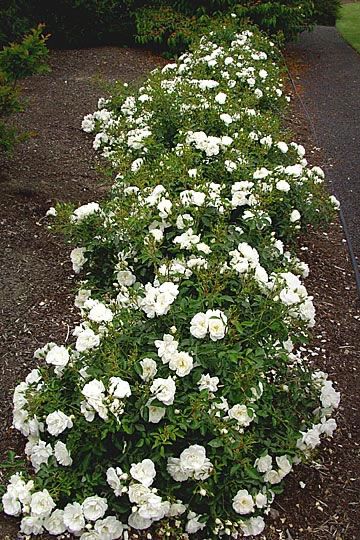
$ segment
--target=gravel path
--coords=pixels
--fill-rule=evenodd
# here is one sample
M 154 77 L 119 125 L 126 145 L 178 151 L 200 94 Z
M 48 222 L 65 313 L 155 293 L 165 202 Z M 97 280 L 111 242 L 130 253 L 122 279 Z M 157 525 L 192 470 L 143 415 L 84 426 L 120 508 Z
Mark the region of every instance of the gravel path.
M 302 87 L 302 99 L 316 134 L 316 143 L 322 147 L 329 162 L 326 173 L 334 194 L 340 199 L 352 242 L 356 258 L 360 262 L 360 56 L 341 37 L 335 28 L 319 26 L 311 33 L 304 33 L 297 44 L 292 46 L 292 50 L 308 65 L 308 69 L 302 71 L 297 78 Z

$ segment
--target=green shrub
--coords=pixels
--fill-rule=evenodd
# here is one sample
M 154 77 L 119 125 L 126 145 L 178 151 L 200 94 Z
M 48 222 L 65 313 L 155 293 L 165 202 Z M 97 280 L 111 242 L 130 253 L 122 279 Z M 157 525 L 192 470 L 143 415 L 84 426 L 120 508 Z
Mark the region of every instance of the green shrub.
M 192 40 L 192 35 L 202 35 L 209 17 L 217 17 L 235 10 L 238 15 L 255 23 L 262 29 L 271 34 L 280 32 L 286 39 L 292 39 L 305 28 L 309 28 L 314 20 L 314 2 L 310 0 L 278 0 L 273 2 L 261 0 L 243 0 L 239 2 L 235 0 L 159 0 L 154 2 L 147 0 L 57 0 L 56 5 L 43 0 L 5 0 L 5 4 L 0 10 L 0 45 L 23 34 L 24 30 L 40 22 L 46 23 L 46 30 L 52 34 L 51 43 L 58 46 L 81 46 L 102 43 L 132 43 L 136 37 L 136 41 L 141 44 L 152 44 L 163 49 L 168 48 L 173 53 L 185 49 Z M 328 13 L 333 17 L 334 10 L 339 0 L 317 0 L 317 17 L 323 20 Z M 334 6 L 328 11 L 328 5 Z
M 41 0 L 26 1 L 22 0 L 7 0 L 5 6 L 0 9 L 0 44 L 6 44 L 9 40 L 20 37 L 24 30 L 41 22 L 46 25 L 46 29 L 51 35 L 51 44 L 57 46 L 81 46 L 114 41 L 124 43 L 131 41 L 134 29 L 130 23 L 129 9 L 133 4 L 132 0 L 59 0 L 52 2 Z
M 6 151 L 11 150 L 17 138 L 17 133 L 15 129 L 6 125 L 5 120 L 8 116 L 17 111 L 22 110 L 22 106 L 17 82 L 21 79 L 30 75 L 43 73 L 48 70 L 47 61 L 48 51 L 45 44 L 47 36 L 42 35 L 43 26 L 40 25 L 25 36 L 21 42 L 17 43 L 13 43 L 3 49 L 0 53 L 0 147 Z
M 175 0 L 171 2 L 146 3 L 141 7 L 137 4 L 134 13 L 136 24 L 136 41 L 142 44 L 152 44 L 162 49 L 168 48 L 171 53 L 176 53 L 184 49 L 198 36 L 202 34 L 209 25 L 210 18 L 224 22 L 224 17 L 228 16 L 231 12 L 235 12 L 239 18 L 250 21 L 269 34 L 277 34 L 282 38 L 288 40 L 294 39 L 302 30 L 311 28 L 314 16 L 314 6 L 311 0 L 303 2 L 296 0 L 282 0 L 274 2 L 251 0 L 245 0 L 238 2 L 232 0 L 222 1 L 203 1 L 189 2 L 185 0 Z
M 134 13 L 136 24 L 136 40 L 140 45 L 153 44 L 161 50 L 167 50 L 171 53 L 177 53 L 187 48 L 193 40 L 195 35 L 200 35 L 209 25 L 209 17 L 205 16 L 198 18 L 193 15 L 188 16 L 180 12 L 169 6 L 146 6 L 138 10 Z
M 314 20 L 317 24 L 330 26 L 334 26 L 339 15 L 341 4 L 341 0 L 314 0 L 314 4 L 315 8 L 314 13 Z
M 283 489 L 283 480 L 300 460 L 310 458 L 323 437 L 331 437 L 337 424 L 331 416 L 341 398 L 324 372 L 313 372 L 305 348 L 314 320 L 314 307 L 302 280 L 309 271 L 291 249 L 301 229 L 332 218 L 335 201 L 324 191 L 324 174 L 319 167 L 308 167 L 304 149 L 281 128 L 281 114 L 286 103 L 277 51 L 271 41 L 250 28 L 240 31 L 236 22 L 203 37 L 176 62 L 154 72 L 137 91 L 119 83 L 115 99 L 99 99 L 98 110 L 83 119 L 83 130 L 95 134 L 94 145 L 110 163 L 115 181 L 108 198 L 100 204 L 92 201 L 78 208 L 62 204 L 49 212 L 57 217 L 57 227 L 67 233 L 74 248 L 70 254 L 74 271 L 84 276 L 75 303 L 83 317 L 66 346 L 49 343 L 34 353 L 40 364 L 14 389 L 14 425 L 28 440 L 25 451 L 36 473 L 13 475 L 2 499 L 5 513 L 22 517 L 21 530 L 24 535 L 75 533 L 82 540 L 127 539 L 124 527 L 150 529 L 151 538 L 199 539 L 238 538 L 262 533 L 273 498 Z

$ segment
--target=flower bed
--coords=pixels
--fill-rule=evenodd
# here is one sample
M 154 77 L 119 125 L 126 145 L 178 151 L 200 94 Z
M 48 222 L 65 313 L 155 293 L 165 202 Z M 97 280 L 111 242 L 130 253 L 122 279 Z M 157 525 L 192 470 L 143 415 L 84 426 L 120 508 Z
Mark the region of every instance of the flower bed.
M 150 529 L 151 534 L 179 539 L 195 533 L 197 538 L 240 537 L 260 534 L 274 496 L 282 490 L 282 481 L 297 462 L 308 458 L 324 437 L 331 437 L 337 423 L 331 416 L 340 399 L 326 373 L 310 371 L 304 346 L 314 322 L 314 306 L 302 282 L 309 270 L 295 255 L 293 246 L 301 228 L 328 220 L 338 203 L 324 191 L 322 169 L 307 167 L 303 149 L 281 130 L 281 112 L 286 101 L 282 90 L 280 62 L 274 45 L 254 30 L 238 30 L 234 19 L 227 27 L 211 32 L 175 63 L 153 73 L 137 92 L 122 84 L 111 100 L 100 100 L 98 111 L 84 119 L 83 130 L 96 133 L 94 145 L 109 160 L 116 179 L 108 199 L 101 204 L 92 202 L 77 209 L 63 205 L 49 213 L 58 214 L 58 225 L 77 247 L 70 253 L 74 271 L 85 275 L 74 303 L 81 310 L 82 322 L 74 329 L 74 344 L 67 346 L 49 343 L 35 353 L 41 364 L 14 391 L 14 425 L 28 440 L 25 451 L 36 473 L 30 477 L 25 471 L 13 476 L 2 499 L 5 513 L 22 517 L 21 529 L 24 534 L 60 534 L 67 531 L 85 540 L 114 540 L 137 530 Z

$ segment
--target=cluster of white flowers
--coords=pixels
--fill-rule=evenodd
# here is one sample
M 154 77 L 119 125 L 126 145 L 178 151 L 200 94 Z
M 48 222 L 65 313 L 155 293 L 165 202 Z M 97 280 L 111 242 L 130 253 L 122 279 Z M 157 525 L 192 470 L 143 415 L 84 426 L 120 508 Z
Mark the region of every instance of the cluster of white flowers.
M 206 313 L 198 313 L 190 320 L 190 332 L 196 339 L 204 339 L 208 333 L 212 341 L 215 341 L 223 339 L 227 330 L 227 317 L 222 311 L 217 309 L 218 310 L 207 310 Z
M 145 285 L 145 295 L 140 302 L 140 307 L 146 314 L 148 318 L 153 318 L 157 316 L 167 315 L 171 305 L 175 300 L 179 292 L 178 286 L 171 282 L 165 282 L 162 284 L 157 286 L 150 283 Z
M 68 504 L 63 510 L 57 509 L 54 500 L 46 489 L 39 491 L 34 491 L 34 484 L 32 480 L 25 482 L 19 473 L 11 477 L 6 492 L 3 496 L 2 501 L 5 511 L 8 515 L 17 516 L 24 514 L 21 523 L 21 532 L 25 535 L 40 535 L 46 531 L 52 535 L 59 535 L 67 532 L 76 534 L 81 539 L 116 540 L 120 538 L 124 530 L 123 524 L 114 516 L 103 518 L 108 508 L 107 500 L 98 496 L 91 496 L 85 499 L 82 504 L 76 502 Z
M 106 388 L 101 380 L 94 379 L 85 384 L 81 392 L 85 399 L 81 403 L 81 411 L 87 421 L 91 422 L 94 420 L 96 412 L 103 420 L 108 420 L 109 411 L 116 417 L 119 422 L 121 416 L 124 412 L 124 404 L 123 400 L 131 396 L 131 389 L 129 383 L 119 377 L 110 377 L 108 392 L 106 394 Z

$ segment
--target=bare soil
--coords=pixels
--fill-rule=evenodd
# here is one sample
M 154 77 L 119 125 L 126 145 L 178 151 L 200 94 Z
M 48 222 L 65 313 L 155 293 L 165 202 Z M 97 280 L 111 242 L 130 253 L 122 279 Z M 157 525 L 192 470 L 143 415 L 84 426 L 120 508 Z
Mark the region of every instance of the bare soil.
M 101 91 L 97 79 L 130 81 L 138 79 L 165 60 L 145 51 L 107 47 L 72 51 L 56 51 L 51 54 L 52 74 L 27 80 L 23 86 L 30 100 L 26 111 L 16 117 L 16 123 L 25 129 L 34 131 L 35 136 L 17 147 L 13 159 L 0 157 L 1 224 L 0 237 L 0 314 L 0 349 L 2 361 L 0 367 L 0 457 L 4 457 L 9 448 L 20 454 L 24 442 L 11 428 L 11 400 L 14 387 L 34 364 L 32 354 L 37 347 L 50 340 L 65 342 L 77 316 L 72 309 L 74 280 L 68 260 L 69 249 L 62 240 L 49 233 L 43 219 L 46 210 L 57 200 L 80 203 L 100 199 L 107 185 L 98 182 L 97 161 L 91 146 L 91 139 L 82 134 L 79 128 L 83 115 L 94 110 Z M 337 220 L 327 231 L 309 231 L 299 244 L 300 256 L 310 264 L 311 272 L 307 286 L 314 298 L 318 315 L 313 344 L 314 355 L 309 360 L 317 367 L 328 371 L 342 393 L 342 401 L 337 418 L 339 427 L 333 440 L 321 449 L 316 463 L 298 467 L 287 483 L 285 494 L 276 499 L 263 539 L 272 540 L 359 540 L 360 504 L 359 369 L 358 359 L 360 348 L 360 308 L 353 274 L 342 230 Z M 310 163 L 322 165 L 328 164 L 324 152 L 314 146 L 309 122 L 297 98 L 288 122 L 295 134 L 295 138 L 306 146 Z M 0 516 L 0 540 L 20 539 L 16 520 Z M 303 60 L 293 56 L 288 58 L 295 81 L 298 69 L 307 69 Z M 306 484 L 304 490 L 299 486 L 300 481 Z

